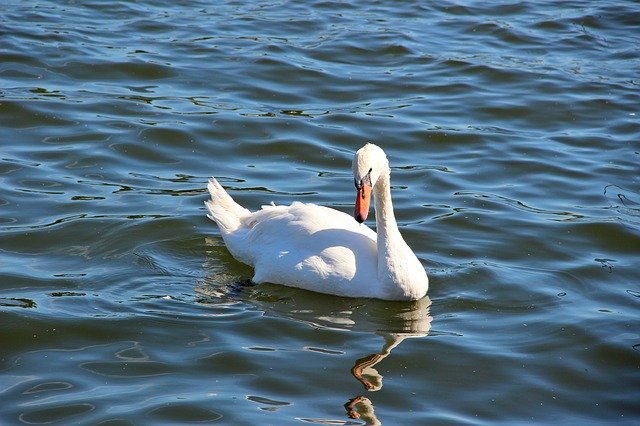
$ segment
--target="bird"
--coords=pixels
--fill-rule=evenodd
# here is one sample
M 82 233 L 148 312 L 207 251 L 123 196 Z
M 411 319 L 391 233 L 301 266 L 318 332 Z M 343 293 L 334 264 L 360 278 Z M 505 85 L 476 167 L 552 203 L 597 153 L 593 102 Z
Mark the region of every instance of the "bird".
M 427 294 L 429 283 L 426 271 L 399 231 L 394 213 L 391 196 L 389 161 L 384 151 L 376 145 L 368 143 L 355 152 L 352 165 L 356 195 L 354 216 L 329 207 L 295 201 L 290 205 L 265 205 L 253 212 L 238 204 L 213 176 L 207 186 L 210 197 L 205 203 L 209 218 L 216 222 L 225 245 L 234 258 L 254 268 L 253 283 L 274 283 L 344 297 L 405 301 L 421 299 Z M 369 212 L 372 194 L 374 201 L 376 232 L 364 224 Z

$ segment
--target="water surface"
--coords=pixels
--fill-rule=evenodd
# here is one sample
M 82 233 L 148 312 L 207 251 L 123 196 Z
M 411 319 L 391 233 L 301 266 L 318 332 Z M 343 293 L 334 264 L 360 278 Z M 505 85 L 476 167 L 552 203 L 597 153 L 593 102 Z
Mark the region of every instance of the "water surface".
M 216 421 L 226 424 L 427 424 L 608 423 L 637 424 L 640 419 L 640 274 L 640 153 L 639 134 L 640 8 L 636 2 L 333 2 L 111 2 L 9 1 L 0 14 L 0 342 L 0 419 L 3 424 L 173 424 Z M 230 257 L 214 224 L 205 217 L 206 180 L 214 174 L 238 201 L 252 210 L 268 203 L 312 202 L 351 212 L 354 194 L 350 165 L 353 152 L 368 141 L 384 147 L 391 161 L 394 204 L 401 231 L 430 275 L 429 297 L 414 304 L 345 299 L 271 285 L 246 285 L 253 271 Z

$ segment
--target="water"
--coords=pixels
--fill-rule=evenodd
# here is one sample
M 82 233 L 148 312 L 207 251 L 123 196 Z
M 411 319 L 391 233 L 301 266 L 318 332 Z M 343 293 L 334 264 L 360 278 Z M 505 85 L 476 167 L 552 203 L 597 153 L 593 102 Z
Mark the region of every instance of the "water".
M 637 423 L 640 419 L 640 179 L 639 109 L 640 7 L 637 2 L 282 2 L 113 2 L 9 1 L 0 11 L 0 343 L 0 419 L 2 424 L 182 424 L 217 421 L 223 424 L 398 424 Z M 401 230 L 431 276 L 430 297 L 414 304 L 344 299 L 270 285 L 247 286 L 252 270 L 231 258 L 203 207 L 207 177 L 215 174 L 237 200 L 253 210 L 269 202 L 307 201 L 351 212 L 354 195 L 350 163 L 354 151 L 369 140 L 384 147 L 391 161 L 394 204 Z

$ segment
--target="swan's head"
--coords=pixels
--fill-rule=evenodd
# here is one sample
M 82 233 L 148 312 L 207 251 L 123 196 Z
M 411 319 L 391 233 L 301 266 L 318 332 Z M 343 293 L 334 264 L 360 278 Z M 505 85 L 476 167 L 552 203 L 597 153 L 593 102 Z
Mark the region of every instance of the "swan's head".
M 370 204 L 371 192 L 376 183 L 381 175 L 389 173 L 389 164 L 385 153 L 381 148 L 373 144 L 369 143 L 364 146 L 356 152 L 353 161 L 353 166 L 354 182 L 357 190 L 357 194 L 354 215 L 355 219 L 360 223 L 364 222 L 368 215 Z

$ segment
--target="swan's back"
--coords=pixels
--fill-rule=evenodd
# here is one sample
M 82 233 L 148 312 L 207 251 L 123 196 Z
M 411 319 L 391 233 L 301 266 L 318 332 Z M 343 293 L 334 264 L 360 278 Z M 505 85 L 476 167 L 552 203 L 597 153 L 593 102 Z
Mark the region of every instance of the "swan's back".
M 326 293 L 354 297 L 377 297 L 375 286 L 377 279 L 377 256 L 376 233 L 365 225 L 357 223 L 351 216 L 331 208 L 310 204 L 295 202 L 290 206 L 264 206 L 259 211 L 251 212 L 237 204 L 216 180 L 212 178 L 208 187 L 212 199 L 205 203 L 211 218 L 217 222 L 226 245 L 233 256 L 238 260 L 255 267 L 253 281 L 257 283 L 270 282 Z
M 376 235 L 370 228 L 359 224 L 348 215 L 333 209 L 312 204 L 295 202 L 290 206 L 264 206 L 261 210 L 244 217 L 236 237 L 243 240 L 240 256 L 255 268 L 254 283 L 271 282 L 332 294 L 354 296 L 370 296 L 372 290 L 369 286 L 377 281 L 377 258 Z
M 428 286 L 428 278 L 420 262 L 399 233 L 393 214 L 390 197 L 387 171 L 376 178 L 384 182 L 379 186 L 375 196 L 380 201 L 382 214 L 376 216 L 377 227 L 382 230 L 381 239 L 365 225 L 359 223 L 351 216 L 331 208 L 295 202 L 290 206 L 264 206 L 258 212 L 251 212 L 236 203 L 215 179 L 210 180 L 208 188 L 212 198 L 205 202 L 210 218 L 216 221 L 228 249 L 236 259 L 254 267 L 255 273 L 253 279 L 254 283 L 270 282 L 339 296 L 375 298 L 389 300 L 413 300 L 422 298 L 426 293 Z M 365 185 L 369 184 L 372 167 L 359 182 L 358 197 L 366 200 Z M 363 210 L 369 206 L 362 204 Z

